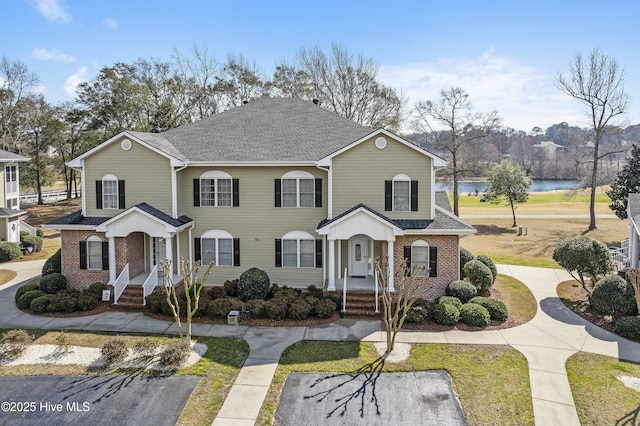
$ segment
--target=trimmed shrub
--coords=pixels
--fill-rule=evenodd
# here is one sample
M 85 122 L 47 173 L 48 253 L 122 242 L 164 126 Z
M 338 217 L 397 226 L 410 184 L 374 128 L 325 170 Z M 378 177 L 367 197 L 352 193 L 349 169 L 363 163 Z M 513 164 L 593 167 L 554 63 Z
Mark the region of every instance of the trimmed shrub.
M 640 316 L 623 316 L 616 321 L 614 326 L 614 330 L 621 336 L 628 339 L 640 341 Z
M 89 311 L 95 309 L 98 305 L 98 300 L 93 295 L 89 294 L 80 294 L 77 299 L 77 309 L 81 311 Z
M 61 249 L 59 249 L 48 259 L 47 259 L 42 269 L 42 276 L 44 276 L 53 273 L 61 273 Z
M 38 252 L 42 250 L 43 240 L 43 238 L 33 235 L 28 235 L 24 236 L 21 240 L 22 241 L 23 247 L 32 247 L 33 251 L 34 252 Z
M 21 257 L 21 251 L 17 244 L 11 242 L 5 241 L 0 241 L 0 262 L 5 262 L 17 259 Z
M 270 281 L 266 272 L 255 267 L 249 269 L 242 273 L 238 281 L 237 288 L 239 298 L 244 301 L 255 299 L 266 299 L 270 292 Z
M 16 305 L 19 309 L 30 309 L 31 302 L 35 299 L 46 294 L 46 293 L 40 290 L 32 290 L 24 293 L 18 300 Z
M 30 309 L 35 313 L 39 314 L 47 312 L 47 309 L 50 301 L 51 295 L 47 294 L 37 297 L 31 301 L 30 305 Z
M 455 326 L 458 322 L 460 317 L 460 313 L 458 309 L 454 305 L 446 303 L 441 304 L 439 303 L 434 306 L 433 316 L 434 320 L 437 324 L 449 326 Z
M 190 342 L 184 338 L 175 339 L 166 344 L 159 356 L 159 363 L 166 369 L 177 369 L 188 359 L 191 349 Z
M 323 298 L 325 299 L 320 299 L 318 303 L 315 308 L 316 314 L 319 318 L 329 318 L 335 312 L 337 308 L 337 304 L 332 300 L 328 298 Z
M 24 237 L 31 235 L 28 231 L 19 231 L 20 241 L 22 241 Z
M 479 260 L 473 260 L 464 265 L 465 275 L 473 285 L 477 288 L 478 292 L 487 292 L 493 284 L 493 276 L 489 267 Z
M 506 306 L 503 302 L 491 298 L 476 296 L 467 303 L 473 303 L 477 304 L 486 308 L 489 313 L 492 320 L 503 322 L 508 318 L 508 310 Z
M 36 230 L 36 236 L 43 238 L 44 238 L 44 233 L 42 229 L 38 228 Z
M 309 303 L 311 307 L 311 311 L 310 315 L 315 315 L 316 313 L 316 307 L 318 304 L 320 300 L 320 298 L 310 295 L 308 295 L 303 298 Z
M 210 288 L 208 296 L 209 296 L 209 299 L 214 300 L 214 299 L 223 298 L 227 297 L 227 295 L 224 287 L 219 286 L 215 286 Z
M 237 297 L 238 295 L 238 280 L 236 279 L 234 280 L 228 280 L 224 282 L 223 287 L 225 292 L 227 296 L 233 297 Z
M 227 298 L 219 298 L 208 302 L 206 308 L 207 314 L 213 318 L 226 318 L 230 310 L 232 310 L 233 304 L 231 299 Z
M 301 292 L 299 290 L 285 286 L 275 289 L 273 293 L 273 298 L 282 300 L 289 305 L 296 301 L 300 295 Z
M 495 264 L 492 259 L 485 255 L 480 255 L 476 257 L 476 259 L 484 264 L 490 269 L 493 279 L 492 285 L 494 283 L 495 283 L 498 273 L 497 268 Z
M 78 304 L 79 292 L 75 290 L 70 290 L 57 293 L 51 296 L 50 302 L 48 308 L 49 312 L 62 312 L 69 313 L 74 312 L 78 310 Z
M 123 338 L 117 337 L 112 337 L 102 346 L 101 351 L 101 355 L 106 365 L 108 366 L 113 364 L 124 360 L 128 354 L 128 350 L 125 342 Z
M 442 296 L 438 299 L 437 303 L 440 304 L 450 304 L 456 307 L 458 310 L 462 307 L 462 303 L 459 298 L 452 296 Z
M 310 316 L 312 311 L 312 307 L 306 299 L 301 298 L 296 300 L 289 306 L 288 315 L 291 318 L 295 320 L 301 320 L 306 319 Z
M 106 284 L 102 282 L 95 282 L 91 284 L 90 284 L 88 288 L 87 293 L 94 297 L 99 301 L 102 299 L 102 294 L 103 290 L 106 290 L 107 288 Z
M 278 299 L 274 298 L 266 302 L 265 311 L 266 317 L 270 319 L 280 320 L 287 316 L 287 312 L 288 306 L 286 302 L 282 299 Z
M 580 280 L 584 288 L 585 284 L 584 279 L 584 274 L 588 273 L 593 277 L 603 276 L 614 269 L 614 263 L 612 255 L 608 247 L 603 243 L 592 238 L 582 235 L 577 235 L 563 240 L 555 247 L 552 257 L 560 266 L 564 268 L 575 278 Z
M 477 289 L 474 285 L 467 281 L 459 280 L 452 282 L 448 284 L 445 290 L 445 294 L 448 296 L 452 296 L 458 298 L 462 303 L 466 303 L 469 300 L 477 295 Z
M 41 278 L 39 286 L 41 290 L 49 294 L 54 294 L 66 289 L 67 287 L 67 280 L 65 276 L 59 273 L 53 273 L 46 275 Z
M 162 313 L 162 303 L 166 304 L 166 296 L 158 292 L 154 292 L 145 298 L 145 305 L 146 309 L 152 313 Z
M 592 308 L 596 311 L 604 315 L 611 315 L 617 318 L 624 316 L 628 316 L 637 314 L 637 305 L 635 300 L 633 287 L 628 282 L 618 275 L 608 275 L 597 282 L 594 287 L 589 301 Z
M 253 299 L 246 302 L 245 307 L 246 311 L 248 312 L 250 316 L 257 318 L 261 318 L 265 317 L 266 313 L 266 301 L 261 299 Z
M 476 327 L 483 327 L 487 326 L 490 322 L 491 318 L 489 313 L 487 309 L 482 306 L 478 304 L 472 303 L 465 303 L 460 310 L 460 321 L 468 325 Z
M 0 356 L 3 358 L 14 359 L 21 355 L 33 341 L 33 337 L 24 330 L 20 329 L 13 330 L 10 330 L 4 333 L 0 345 Z
M 322 298 L 323 294 L 323 290 L 320 288 L 318 288 L 314 285 L 310 285 L 307 287 L 307 291 L 310 296 L 314 296 L 319 299 Z
M 135 344 L 132 349 L 134 356 L 146 360 L 153 358 L 156 354 L 159 344 L 147 337 L 140 341 Z
M 18 288 L 15 294 L 15 299 L 16 305 L 20 298 L 23 294 L 29 291 L 35 290 L 39 290 L 39 287 L 37 283 L 29 283 Z
M 460 270 L 460 278 L 463 279 L 465 278 L 464 271 L 464 265 L 475 258 L 475 256 L 468 250 L 462 247 L 461 246 L 459 250 L 460 254 L 459 262 Z
M 423 322 L 427 319 L 428 315 L 427 302 L 422 299 L 418 299 L 412 306 L 410 310 L 407 312 L 407 316 L 405 320 L 408 323 L 419 324 Z

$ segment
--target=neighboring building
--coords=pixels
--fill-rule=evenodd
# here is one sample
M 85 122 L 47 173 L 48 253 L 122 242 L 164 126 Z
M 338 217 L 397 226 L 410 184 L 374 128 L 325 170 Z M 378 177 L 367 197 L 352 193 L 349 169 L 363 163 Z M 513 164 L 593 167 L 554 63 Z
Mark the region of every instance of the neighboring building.
M 435 193 L 435 167 L 445 167 L 444 160 L 387 131 L 368 129 L 304 100 L 290 99 L 260 99 L 223 113 L 162 133 L 123 132 L 67 163 L 82 173 L 82 210 L 46 225 L 61 230 L 63 271 L 72 286 L 83 289 L 93 282 L 139 282 L 156 279 L 155 267 L 164 258 L 172 259 L 176 276 L 180 257 L 217 265 L 207 284 L 222 284 L 225 280 L 238 278 L 244 270 L 255 266 L 266 271 L 274 283 L 296 287 L 321 286 L 331 290 L 342 285 L 346 269 L 348 286 L 373 289 L 374 258 L 388 256 L 390 265 L 398 265 L 405 258 L 414 264 L 429 267 L 430 298 L 443 294 L 445 286 L 459 276 L 459 237 L 476 231 L 451 213 L 447 197 Z
M 543 158 L 547 160 L 558 160 L 558 151 L 564 152 L 565 147 L 556 143 L 552 141 L 542 141 L 537 144 L 531 145 L 532 149 L 536 152 L 536 155 Z
M 19 163 L 24 162 L 28 162 L 30 158 L 2 150 L 0 150 L 0 162 L 2 165 L 2 172 L 4 185 L 0 185 L 0 237 L 1 241 L 20 242 L 20 237 L 21 217 L 27 213 L 20 210 L 19 173 Z

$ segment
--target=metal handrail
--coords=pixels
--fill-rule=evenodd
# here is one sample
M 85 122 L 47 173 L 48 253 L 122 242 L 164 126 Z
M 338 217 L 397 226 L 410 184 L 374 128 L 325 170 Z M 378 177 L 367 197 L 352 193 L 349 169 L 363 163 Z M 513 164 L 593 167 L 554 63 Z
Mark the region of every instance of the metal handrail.
M 342 312 L 346 312 L 346 303 L 347 283 L 347 269 L 346 267 L 344 271 L 343 288 L 343 302 L 342 306 L 343 306 Z
M 379 274 L 375 273 L 375 312 L 378 313 L 379 313 L 379 294 L 378 279 L 378 275 Z
M 129 264 L 127 263 L 113 285 L 114 287 L 114 304 L 117 304 L 117 301 L 124 291 L 126 287 L 129 282 Z
M 152 293 L 158 283 L 158 265 L 155 265 L 149 276 L 148 276 L 143 284 L 143 306 L 146 305 L 146 297 Z

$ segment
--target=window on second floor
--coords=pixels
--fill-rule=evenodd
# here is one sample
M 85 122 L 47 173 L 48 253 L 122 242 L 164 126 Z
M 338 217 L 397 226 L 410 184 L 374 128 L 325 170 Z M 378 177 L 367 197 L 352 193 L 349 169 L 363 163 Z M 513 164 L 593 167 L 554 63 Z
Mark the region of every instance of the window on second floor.
M 125 209 L 125 180 L 118 180 L 116 176 L 107 173 L 101 180 L 96 180 L 96 209 Z
M 227 207 L 235 207 L 239 206 L 239 180 L 231 177 L 228 173 L 221 171 L 209 171 L 202 174 L 199 179 L 194 179 L 194 206 Z
M 391 180 L 385 180 L 385 211 L 405 212 L 418 210 L 418 181 L 411 180 L 410 177 L 404 174 L 398 174 Z
M 275 207 L 291 207 L 295 208 L 306 207 L 322 207 L 322 179 L 314 177 L 311 173 L 304 171 L 292 171 L 284 174 L 281 179 L 275 179 Z
M 5 166 L 5 189 L 7 194 L 13 194 L 19 192 L 18 185 L 17 165 Z

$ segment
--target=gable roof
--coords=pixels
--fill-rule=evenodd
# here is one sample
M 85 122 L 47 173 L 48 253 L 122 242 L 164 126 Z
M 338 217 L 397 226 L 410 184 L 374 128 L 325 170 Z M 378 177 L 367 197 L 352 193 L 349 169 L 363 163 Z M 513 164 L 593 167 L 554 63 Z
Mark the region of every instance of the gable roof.
M 30 158 L 4 150 L 0 150 L 0 162 L 26 162 L 30 161 Z
M 628 196 L 627 207 L 627 211 L 628 217 L 631 222 L 636 229 L 636 232 L 640 233 L 640 193 L 629 193 Z

